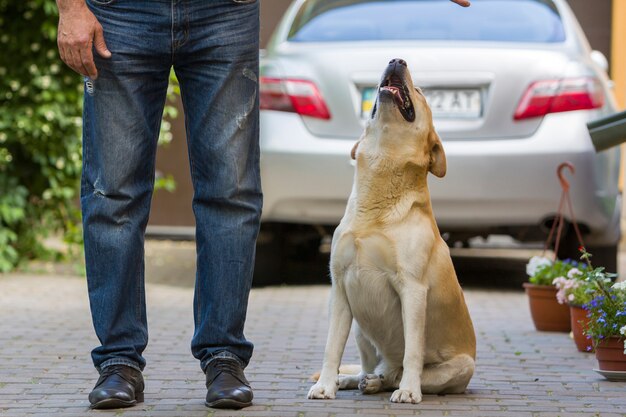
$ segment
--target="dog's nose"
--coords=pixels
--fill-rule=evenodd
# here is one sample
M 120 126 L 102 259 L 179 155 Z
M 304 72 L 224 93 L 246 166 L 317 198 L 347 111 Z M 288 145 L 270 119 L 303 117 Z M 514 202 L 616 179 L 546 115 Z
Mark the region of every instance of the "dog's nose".
M 389 63 L 389 65 L 398 64 L 406 67 L 407 65 L 406 61 L 402 59 L 396 58 L 397 59 L 392 59 Z

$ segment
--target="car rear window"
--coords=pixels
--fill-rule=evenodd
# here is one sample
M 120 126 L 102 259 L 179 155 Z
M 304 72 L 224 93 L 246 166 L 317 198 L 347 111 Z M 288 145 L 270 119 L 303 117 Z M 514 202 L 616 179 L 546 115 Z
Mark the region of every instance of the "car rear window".
M 293 42 L 322 42 L 402 40 L 481 41 L 548 43 L 564 42 L 565 38 L 564 28 L 558 11 L 552 0 L 474 0 L 469 8 L 460 7 L 447 0 L 308 0 L 301 6 L 290 29 L 289 40 Z

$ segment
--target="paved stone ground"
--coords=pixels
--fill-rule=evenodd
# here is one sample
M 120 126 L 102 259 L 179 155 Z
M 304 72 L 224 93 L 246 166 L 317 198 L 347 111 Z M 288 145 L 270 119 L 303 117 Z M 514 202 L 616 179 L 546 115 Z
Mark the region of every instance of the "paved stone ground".
M 246 334 L 257 346 L 247 374 L 255 390 L 254 406 L 238 412 L 210 410 L 202 404 L 205 393 L 203 375 L 188 349 L 192 331 L 192 289 L 151 283 L 147 292 L 151 341 L 146 353 L 146 402 L 131 409 L 93 412 L 88 409 L 87 395 L 96 379 L 89 357 L 89 351 L 97 342 L 91 327 L 84 278 L 70 276 L 13 274 L 0 277 L 0 417 L 53 416 L 153 416 L 182 417 L 201 416 L 336 417 L 360 415 L 391 416 L 417 415 L 436 416 L 493 416 L 526 417 L 587 416 L 626 417 L 626 383 L 608 382 L 592 370 L 597 365 L 593 355 L 577 352 L 567 334 L 535 332 L 533 328 L 524 294 L 520 291 L 468 289 L 466 295 L 478 336 L 477 370 L 466 395 L 426 396 L 420 405 L 399 405 L 388 402 L 389 393 L 367 396 L 354 391 L 340 391 L 337 399 L 332 401 L 306 400 L 306 394 L 311 384 L 308 377 L 321 366 L 327 326 L 328 286 L 256 288 L 251 295 Z M 351 337 L 343 363 L 358 363 L 355 345 Z

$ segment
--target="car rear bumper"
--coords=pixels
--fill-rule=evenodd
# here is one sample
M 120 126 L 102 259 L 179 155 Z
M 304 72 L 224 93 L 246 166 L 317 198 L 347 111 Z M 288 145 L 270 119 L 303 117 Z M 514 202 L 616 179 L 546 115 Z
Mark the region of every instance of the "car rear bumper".
M 592 146 L 581 114 L 572 113 L 549 115 L 534 135 L 528 138 L 496 140 L 462 140 L 446 141 L 444 132 L 442 137 L 447 157 L 448 171 L 445 179 L 430 177 L 429 183 L 434 212 L 441 229 L 481 230 L 496 227 L 537 226 L 555 215 L 562 190 L 555 173 L 560 162 L 571 161 L 577 169 L 575 175 L 565 174 L 571 184 L 570 192 L 577 220 L 590 229 L 587 244 L 615 244 L 619 239 L 620 197 L 617 184 L 619 172 L 619 150 L 615 149 L 596 155 Z M 297 115 L 277 112 L 261 112 L 261 167 L 264 195 L 263 220 L 315 224 L 337 224 L 342 217 L 353 180 L 354 167 L 350 159 L 350 151 L 356 140 L 320 138 L 308 133 Z

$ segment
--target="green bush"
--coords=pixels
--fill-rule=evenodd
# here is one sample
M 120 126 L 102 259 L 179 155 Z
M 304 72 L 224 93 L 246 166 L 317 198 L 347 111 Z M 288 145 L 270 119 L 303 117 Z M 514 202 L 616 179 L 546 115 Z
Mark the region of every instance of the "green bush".
M 61 233 L 68 243 L 80 244 L 82 239 L 78 198 L 82 148 L 81 141 L 82 78 L 63 64 L 58 55 L 56 40 L 58 17 L 55 0 L 0 0 L 0 103 L 1 107 L 0 116 L 0 271 L 8 271 L 26 260 L 36 258 L 56 258 L 60 255 L 45 248 L 41 239 L 52 233 Z M 159 183 L 166 188 L 172 188 L 171 178 L 167 177 Z M 165 114 L 175 118 L 175 110 L 170 105 Z M 161 137 L 166 141 L 170 135 L 165 132 Z M 167 131 L 169 124 L 163 124 Z
M 58 56 L 56 44 L 57 9 L 54 0 L 0 0 L 0 102 L 2 110 L 0 114 L 0 271 L 8 271 L 24 259 L 51 256 L 41 243 L 41 237 L 55 231 L 76 230 L 73 226 L 79 220 L 76 203 L 81 163 L 80 120 L 82 95 L 80 77 L 64 66 Z

